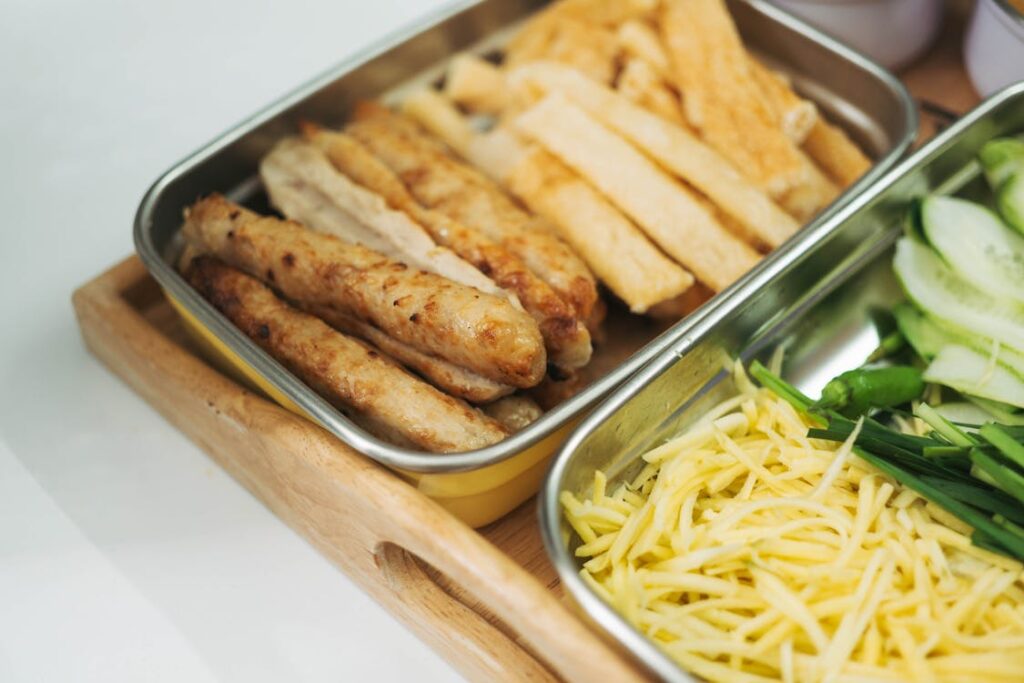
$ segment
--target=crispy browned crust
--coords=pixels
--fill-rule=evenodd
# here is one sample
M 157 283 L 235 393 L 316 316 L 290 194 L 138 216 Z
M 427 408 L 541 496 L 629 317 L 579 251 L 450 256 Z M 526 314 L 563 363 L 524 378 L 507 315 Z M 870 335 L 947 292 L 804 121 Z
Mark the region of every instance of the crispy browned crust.
M 410 375 L 376 350 L 333 329 L 318 318 L 299 312 L 277 298 L 272 291 L 257 280 L 209 256 L 199 256 L 187 267 L 186 277 L 195 288 L 234 324 L 270 354 L 356 421 L 381 436 L 436 452 L 459 452 L 483 447 L 501 441 L 508 433 L 499 423 Z
M 196 202 L 187 213 L 183 231 L 188 242 L 269 283 L 292 300 L 331 306 L 381 329 L 402 342 L 496 381 L 520 387 L 533 386 L 543 377 L 547 361 L 542 338 L 533 318 L 506 300 L 454 282 L 437 275 L 412 269 L 369 249 L 309 230 L 294 222 L 262 217 L 217 195 Z
M 596 281 L 581 258 L 542 221 L 524 211 L 493 182 L 475 169 L 445 153 L 443 147 L 411 120 L 372 103 L 357 107 L 354 121 L 345 130 L 361 142 L 398 175 L 419 203 L 483 234 L 520 258 L 532 272 L 549 285 L 564 300 L 569 303 L 578 319 L 587 320 L 598 297 Z
M 671 59 L 674 78 L 683 98 L 684 110 L 690 122 L 707 141 L 744 173 L 773 196 L 778 196 L 804 180 L 804 169 L 794 144 L 784 134 L 751 72 L 748 56 L 733 22 L 722 0 L 665 0 L 662 4 L 660 23 L 663 41 Z
M 391 337 L 379 329 L 330 307 L 300 304 L 300 308 L 322 320 L 338 330 L 366 341 L 446 393 L 476 404 L 487 403 L 511 394 L 516 388 L 509 385 L 498 383 L 437 357 L 429 355 Z
M 359 184 L 381 196 L 392 208 L 403 211 L 429 232 L 437 243 L 450 249 L 477 268 L 502 288 L 514 293 L 539 326 L 547 347 L 550 362 L 565 368 L 578 368 L 588 363 L 592 352 L 589 334 L 583 323 L 577 320 L 572 309 L 551 287 L 532 272 L 522 260 L 505 247 L 472 228 L 437 211 L 425 208 L 412 197 L 398 176 L 366 147 L 350 136 L 306 126 L 304 134 L 323 151 L 338 170 Z

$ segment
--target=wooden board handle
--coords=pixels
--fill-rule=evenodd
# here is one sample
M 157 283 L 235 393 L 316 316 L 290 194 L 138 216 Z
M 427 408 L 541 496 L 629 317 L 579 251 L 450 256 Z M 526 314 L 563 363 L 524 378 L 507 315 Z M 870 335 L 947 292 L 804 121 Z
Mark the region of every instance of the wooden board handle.
M 210 367 L 165 330 L 179 330 L 159 288 L 134 256 L 79 289 L 72 298 L 87 347 L 282 519 L 472 680 L 606 680 L 623 681 L 644 680 L 637 668 L 588 629 L 548 589 L 494 545 L 387 470 L 344 445 L 322 429 L 243 388 Z

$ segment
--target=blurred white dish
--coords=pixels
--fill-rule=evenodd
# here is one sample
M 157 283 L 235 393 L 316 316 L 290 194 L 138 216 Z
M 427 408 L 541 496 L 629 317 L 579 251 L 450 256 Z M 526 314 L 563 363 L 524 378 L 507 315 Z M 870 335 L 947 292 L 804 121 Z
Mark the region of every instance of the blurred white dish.
M 940 28 L 944 5 L 943 0 L 773 0 L 773 2 L 868 56 L 886 68 L 897 69 L 909 63 L 929 46 Z
M 1010 84 L 1024 79 L 1024 15 L 1004 0 L 977 0 L 964 45 L 964 59 L 968 73 L 976 89 L 983 98 Z

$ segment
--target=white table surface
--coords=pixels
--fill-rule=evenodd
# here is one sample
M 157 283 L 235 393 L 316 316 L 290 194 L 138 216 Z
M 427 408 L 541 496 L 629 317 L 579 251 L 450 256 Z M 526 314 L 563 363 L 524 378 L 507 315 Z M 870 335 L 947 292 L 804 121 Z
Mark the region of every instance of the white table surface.
M 130 227 L 135 208 L 147 185 L 170 164 L 254 111 L 397 26 L 435 9 L 443 0 L 228 1 L 0 0 L 0 448 L 0 681 L 245 681 L 454 680 L 457 674 L 286 527 L 88 354 L 78 335 L 69 300 L 73 288 L 131 252 Z

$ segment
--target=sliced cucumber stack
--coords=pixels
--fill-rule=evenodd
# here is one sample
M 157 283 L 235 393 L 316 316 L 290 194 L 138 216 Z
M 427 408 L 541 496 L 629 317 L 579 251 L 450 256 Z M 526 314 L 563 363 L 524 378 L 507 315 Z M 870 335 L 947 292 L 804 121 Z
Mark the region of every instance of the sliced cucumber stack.
M 920 225 L 924 237 L 948 265 L 966 280 L 995 297 L 1008 297 L 1024 303 L 1024 236 L 1008 228 L 997 215 L 980 204 L 952 197 L 934 196 L 923 200 L 920 205 Z M 1024 174 L 1018 178 L 1024 182 Z
M 966 346 L 952 344 L 943 347 L 922 375 L 926 381 L 950 387 L 962 393 L 1019 407 L 1024 407 L 1024 381 L 1015 373 L 993 359 Z
M 1024 140 L 1013 138 L 996 138 L 984 144 L 979 153 L 979 159 L 990 187 L 996 189 L 1000 187 L 1014 175 L 1024 174 Z
M 941 260 L 931 249 L 906 236 L 898 242 L 893 265 L 896 274 L 909 298 L 932 318 L 953 328 L 970 330 L 972 334 L 998 341 L 1016 351 L 1024 354 L 1024 304 L 1002 297 L 994 297 L 962 278 Z
M 996 193 L 996 201 L 998 209 L 1008 224 L 1019 232 L 1024 233 L 1024 172 L 1019 172 L 1001 186 Z
M 979 159 L 989 184 L 996 196 L 996 206 L 1006 222 L 1017 231 L 1024 233 L 1024 140 L 1013 138 L 998 138 L 985 144 L 979 154 Z

